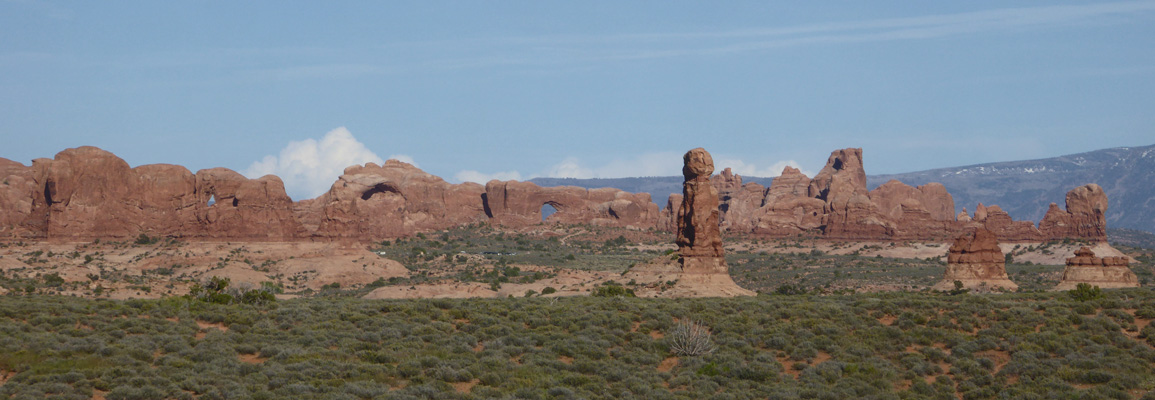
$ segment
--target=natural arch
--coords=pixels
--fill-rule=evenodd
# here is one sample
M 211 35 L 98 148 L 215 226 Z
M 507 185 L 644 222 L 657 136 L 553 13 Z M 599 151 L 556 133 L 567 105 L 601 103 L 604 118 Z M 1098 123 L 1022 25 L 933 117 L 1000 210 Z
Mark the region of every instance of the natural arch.
M 545 202 L 541 207 L 540 212 L 542 222 L 547 221 L 548 217 L 552 215 L 558 211 L 556 204 L 549 202 Z
M 390 193 L 400 194 L 396 188 L 390 186 L 383 183 L 378 183 L 368 190 L 362 193 L 361 199 L 366 201 L 371 199 L 376 194 L 389 192 Z

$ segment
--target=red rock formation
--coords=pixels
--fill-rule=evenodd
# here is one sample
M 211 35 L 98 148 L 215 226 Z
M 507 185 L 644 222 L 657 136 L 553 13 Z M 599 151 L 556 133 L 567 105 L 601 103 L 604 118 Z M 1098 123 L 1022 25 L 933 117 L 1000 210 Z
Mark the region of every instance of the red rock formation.
M 740 190 L 743 185 L 741 176 L 733 173 L 731 168 L 727 167 L 719 174 L 709 178 L 716 190 L 721 193 Z
M 192 173 L 180 166 L 158 164 L 132 168 L 117 156 L 91 146 L 62 151 L 53 159 L 35 159 L 31 167 L 0 158 L 0 238 L 89 239 L 99 237 L 132 237 L 140 233 L 177 237 L 240 240 L 280 240 L 333 237 L 375 240 L 483 221 L 513 228 L 541 224 L 541 205 L 550 204 L 559 211 L 546 222 L 679 230 L 676 216 L 685 213 L 681 204 L 695 201 L 675 194 L 662 212 L 645 193 L 633 194 L 614 189 L 546 188 L 518 181 L 454 185 L 400 162 L 350 167 L 325 196 L 294 203 L 285 195 L 282 182 L 273 175 L 251 180 L 222 167 Z M 694 189 L 695 197 L 714 192 L 720 199 L 718 221 L 726 232 L 779 236 L 803 234 L 853 240 L 928 239 L 952 237 L 968 227 L 981 226 L 993 231 L 1003 241 L 1039 241 L 1069 238 L 1105 241 L 1106 196 L 1097 185 L 1082 186 L 1068 193 L 1066 211 L 1053 206 L 1038 228 L 1026 221 L 1014 221 L 997 207 L 978 206 L 972 219 L 965 211 L 953 218 L 953 199 L 939 183 L 914 188 L 894 181 L 867 192 L 861 149 L 834 150 L 821 172 L 812 179 L 788 166 L 768 189 L 756 184 L 742 184 L 742 177 L 727 169 L 712 179 L 709 172 L 694 177 L 710 188 Z
M 896 180 L 891 180 L 869 192 L 871 199 L 883 215 L 895 220 L 900 220 L 911 217 L 912 214 L 917 214 L 919 219 L 938 220 L 942 221 L 955 219 L 953 198 L 940 183 L 931 183 L 917 187 L 913 187 Z
M 21 238 L 28 237 L 35 237 L 34 232 L 28 230 L 27 221 L 32 215 L 33 199 L 36 188 L 31 167 L 0 157 L 0 238 L 7 237 Z
M 770 187 L 765 190 L 760 209 L 754 217 L 755 224 L 751 232 L 756 234 L 782 236 L 796 234 L 808 231 L 816 231 L 822 227 L 825 215 L 825 201 L 808 196 L 808 192 L 811 180 L 795 168 L 787 166 L 779 177 L 774 178 Z
M 757 220 L 759 205 L 766 191 L 762 185 L 755 183 L 750 183 L 740 187 L 720 192 L 720 225 L 723 230 L 730 232 L 751 232 L 758 224 Z
M 975 290 L 1017 290 L 1017 285 L 1010 281 L 1005 269 L 1005 258 L 999 246 L 995 234 L 987 229 L 977 228 L 972 231 L 958 237 L 948 251 L 948 264 L 942 280 L 931 288 L 935 290 L 950 290 L 955 289 L 955 281 L 961 282 L 964 288 Z
M 1107 196 L 1098 184 L 1089 184 L 1070 190 L 1066 196 L 1066 210 L 1059 210 L 1056 204 L 1051 203 L 1049 209 L 1039 224 L 1039 231 L 1049 239 L 1069 238 L 1084 239 L 1092 239 L 1098 242 L 1107 242 L 1105 213 L 1108 206 Z
M 224 168 L 213 168 L 197 171 L 196 177 L 197 219 L 204 230 L 195 236 L 220 239 L 273 240 L 291 240 L 305 235 L 304 229 L 293 215 L 294 205 L 291 199 L 286 193 L 281 179 L 270 174 L 257 179 L 249 179 L 234 171 Z
M 800 197 L 808 197 L 808 190 L 811 180 L 796 168 L 786 166 L 778 177 L 774 178 L 770 186 L 767 190 L 760 206 L 764 206 L 782 200 Z
M 677 232 L 677 217 L 680 211 L 681 206 L 683 199 L 683 195 L 674 193 L 676 194 L 671 194 L 667 200 L 667 204 L 661 211 L 659 215 L 658 228 L 668 232 Z
M 962 210 L 956 217 L 956 221 L 961 222 L 970 222 L 972 219 L 970 215 L 965 207 L 964 206 Z
M 687 152 L 683 158 L 684 164 L 683 171 L 684 179 L 682 201 L 677 216 L 677 234 L 675 242 L 679 248 L 681 276 L 671 293 L 681 296 L 696 296 L 700 293 L 711 295 L 721 294 L 726 296 L 753 295 L 754 293 L 737 286 L 729 275 L 724 257 L 719 222 L 719 198 L 717 190 L 710 180 L 714 167 L 712 158 L 708 152 L 700 147 Z
M 487 220 L 480 200 L 485 190 L 477 183 L 450 184 L 407 163 L 389 159 L 381 167 L 373 163 L 348 167 L 326 193 L 308 202 L 301 202 L 296 211 L 296 216 L 309 229 L 316 225 L 314 236 L 329 238 L 349 238 L 375 240 L 413 235 L 419 232 L 443 229 Z
M 138 211 L 131 208 L 127 201 L 136 180 L 128 164 L 110 153 L 94 147 L 81 147 L 63 151 L 57 154 L 53 160 L 37 159 L 33 161 L 34 178 L 38 186 L 33 199 L 33 229 L 42 229 L 46 237 L 57 238 L 90 238 L 101 234 L 116 237 L 131 236 L 142 230 L 132 223 L 140 217 Z
M 497 224 L 508 227 L 523 227 L 542 223 L 541 208 L 547 203 L 557 211 L 544 222 L 553 223 L 647 228 L 655 226 L 660 211 L 647 192 L 635 194 L 611 188 L 587 189 L 576 187 L 558 187 L 544 188 L 529 182 L 507 181 L 490 181 L 485 188 L 484 204 L 486 214 Z
M 933 183 L 913 188 L 894 179 L 870 191 L 870 198 L 883 216 L 895 223 L 895 237 L 930 239 L 948 237 L 956 224 L 953 199 L 941 184 Z
M 862 162 L 862 150 L 858 148 L 837 150 L 832 153 L 825 167 L 817 174 L 808 187 L 808 196 L 825 201 L 824 236 L 838 239 L 883 238 L 894 236 L 894 226 L 892 222 L 882 217 L 874 203 L 870 199 L 866 186 L 866 177 Z
M 30 198 L 31 210 L 22 227 L 33 236 L 54 239 L 125 238 L 143 233 L 151 235 L 201 238 L 253 239 L 285 240 L 297 237 L 301 229 L 291 215 L 292 203 L 285 193 L 280 179 L 272 175 L 252 181 L 230 170 L 221 168 L 202 171 L 195 176 L 183 167 L 168 165 L 149 165 L 133 168 L 114 155 L 93 146 L 64 150 L 53 159 L 38 159 L 33 162 L 33 190 Z M 218 204 L 208 205 L 212 197 L 222 201 Z
M 1066 265 L 1061 282 L 1052 290 L 1072 290 L 1080 283 L 1085 283 L 1104 288 L 1115 288 L 1140 287 L 1137 277 L 1129 267 L 1129 261 L 1127 257 L 1097 257 L 1090 248 L 1083 247 L 1076 251 L 1074 256 L 1066 260 Z
M 1001 240 L 1010 242 L 1037 241 L 1045 240 L 1045 238 L 1035 226 L 1035 224 L 1029 221 L 1015 221 L 1004 211 L 998 205 L 986 206 L 980 203 L 976 209 L 975 216 L 972 221 L 995 233 Z
M 712 157 L 703 148 L 697 148 L 685 153 L 683 172 L 684 178 L 682 202 L 677 215 L 677 236 L 676 243 L 679 248 L 679 254 L 684 257 L 721 257 L 723 253 L 719 224 L 719 199 L 717 191 L 710 181 L 714 167 Z

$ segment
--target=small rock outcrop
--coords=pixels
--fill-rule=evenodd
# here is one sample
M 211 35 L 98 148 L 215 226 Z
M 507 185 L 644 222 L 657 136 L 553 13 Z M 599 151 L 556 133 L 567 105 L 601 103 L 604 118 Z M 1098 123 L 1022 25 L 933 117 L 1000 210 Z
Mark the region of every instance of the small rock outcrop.
M 1051 203 L 1047 212 L 1039 225 L 1040 232 L 1049 239 L 1069 238 L 1092 239 L 1098 242 L 1106 242 L 1106 222 L 1105 213 L 1108 207 L 1108 199 L 1103 189 L 1098 184 L 1088 184 L 1076 188 L 1068 192 L 1065 199 L 1065 210 L 1060 210 L 1055 203 Z
M 544 188 L 530 182 L 508 181 L 493 181 L 487 183 L 481 197 L 486 215 L 496 224 L 507 227 L 519 228 L 543 223 L 542 208 L 547 204 L 556 211 L 543 221 L 547 223 L 574 224 L 591 224 L 601 226 L 629 227 L 642 229 L 653 227 L 657 222 L 660 211 L 657 205 L 653 203 L 648 193 L 631 193 L 611 188 L 589 189 L 569 186 Z
M 949 249 L 947 256 L 948 264 L 943 279 L 932 287 L 933 290 L 952 290 L 956 288 L 955 281 L 961 282 L 963 288 L 974 290 L 1015 290 L 1019 287 L 1009 279 L 1005 269 L 1005 257 L 998 245 L 998 241 L 994 233 L 986 229 L 980 227 L 957 238 Z
M 475 183 L 451 184 L 410 164 L 395 160 L 388 160 L 381 166 L 371 163 L 348 167 L 326 193 L 315 199 L 301 202 L 296 215 L 315 236 L 330 238 L 380 239 L 402 237 L 422 232 L 479 222 L 487 220 L 480 200 L 485 188 Z
M 940 183 L 935 183 L 914 187 L 905 184 L 896 180 L 892 180 L 870 191 L 870 199 L 878 209 L 882 216 L 894 222 L 896 237 L 930 239 L 940 238 L 947 239 L 946 235 L 956 223 L 953 198 Z
M 877 207 L 871 200 L 866 187 L 866 177 L 863 165 L 861 148 L 849 148 L 833 151 L 825 167 L 817 174 L 808 187 L 808 196 L 825 201 L 824 209 L 825 213 L 823 233 L 825 237 L 838 239 L 881 238 L 894 236 L 894 224 L 882 216 Z
M 736 285 L 731 278 L 724 258 L 719 221 L 719 199 L 715 185 L 709 180 L 714 170 L 713 160 L 709 153 L 701 148 L 695 148 L 685 154 L 683 171 L 684 179 L 682 201 L 677 217 L 677 234 L 675 242 L 680 256 L 681 274 L 676 285 L 666 295 L 676 297 L 726 296 L 754 295 L 754 293 Z
M 1076 251 L 1073 257 L 1067 259 L 1062 279 L 1053 290 L 1074 290 L 1079 283 L 1085 283 L 1104 288 L 1117 288 L 1140 287 L 1137 277 L 1129 267 L 1129 259 L 1125 257 L 1097 257 L 1091 248 L 1083 247 Z
M 35 233 L 29 230 L 26 222 L 32 214 L 34 193 L 36 189 L 32 168 L 11 160 L 0 158 L 0 237 L 23 238 L 36 237 Z

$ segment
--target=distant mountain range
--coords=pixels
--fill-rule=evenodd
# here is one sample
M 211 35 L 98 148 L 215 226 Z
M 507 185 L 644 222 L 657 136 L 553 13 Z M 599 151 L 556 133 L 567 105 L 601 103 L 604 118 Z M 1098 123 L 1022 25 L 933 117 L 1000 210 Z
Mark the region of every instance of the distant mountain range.
M 872 189 L 892 179 L 914 186 L 935 182 L 942 183 L 953 196 L 957 212 L 964 207 L 972 213 L 979 202 L 988 205 L 998 205 L 1016 219 L 1039 222 L 1051 202 L 1064 206 L 1066 193 L 1075 187 L 1090 183 L 1099 184 L 1108 195 L 1109 207 L 1106 215 L 1109 227 L 1135 229 L 1155 233 L 1155 145 L 1138 147 L 1121 147 L 1044 159 L 991 163 L 896 174 L 867 176 L 868 187 Z M 542 186 L 612 187 L 631 192 L 648 192 L 656 203 L 664 207 L 670 193 L 681 193 L 682 176 L 601 179 L 535 178 L 530 181 Z M 743 183 L 756 182 L 769 187 L 773 178 L 743 177 Z M 869 158 L 865 166 L 869 171 Z

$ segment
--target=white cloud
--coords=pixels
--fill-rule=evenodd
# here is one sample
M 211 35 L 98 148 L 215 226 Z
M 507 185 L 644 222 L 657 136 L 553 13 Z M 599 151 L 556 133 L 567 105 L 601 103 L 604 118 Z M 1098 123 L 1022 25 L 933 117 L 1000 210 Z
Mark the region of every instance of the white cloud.
M 617 159 L 600 166 L 589 167 L 576 157 L 568 158 L 546 170 L 539 176 L 578 178 L 611 178 L 657 176 L 681 176 L 682 154 L 672 152 L 643 153 L 631 159 Z M 730 167 L 734 173 L 745 176 L 766 177 L 779 176 L 786 165 L 801 169 L 800 164 L 793 160 L 779 161 L 764 167 L 735 158 L 724 157 L 715 159 L 716 172 L 721 172 L 725 167 Z M 802 171 L 809 176 L 814 175 L 806 171 Z
M 255 178 L 269 174 L 277 175 L 284 181 L 288 194 L 295 199 L 314 198 L 327 191 L 347 166 L 371 162 L 382 164 L 383 160 L 355 138 L 346 128 L 340 127 L 325 134 L 319 141 L 311 138 L 301 141 L 291 141 L 277 156 L 269 155 L 251 165 L 242 173 L 249 178 Z M 402 155 L 397 157 L 405 157 L 410 163 L 412 158 Z
M 520 173 L 516 171 L 509 171 L 497 172 L 492 174 L 488 174 L 473 170 L 463 170 L 454 175 L 454 179 L 458 182 L 473 182 L 483 184 L 483 185 L 493 179 L 505 181 L 512 180 L 522 180 L 522 177 Z
M 799 163 L 793 160 L 779 161 L 761 169 L 757 164 L 747 163 L 740 159 L 734 159 L 726 158 L 715 160 L 716 172 L 720 172 L 728 167 L 736 174 L 744 176 L 759 177 L 775 177 L 779 176 L 784 168 L 788 166 L 800 169 L 806 176 L 813 176 L 814 174 L 808 171 L 803 170 Z
M 593 170 L 584 167 L 580 165 L 580 161 L 574 157 L 570 157 L 551 167 L 541 175 L 549 177 L 589 179 L 595 177 Z

